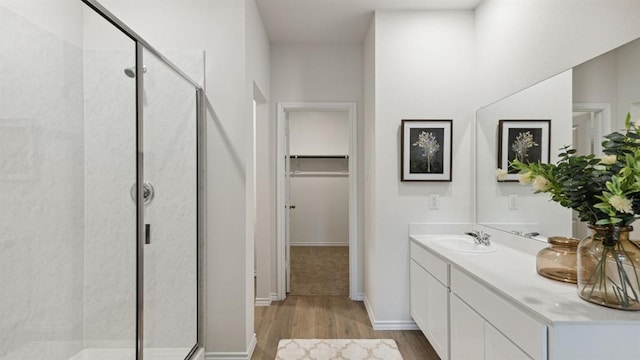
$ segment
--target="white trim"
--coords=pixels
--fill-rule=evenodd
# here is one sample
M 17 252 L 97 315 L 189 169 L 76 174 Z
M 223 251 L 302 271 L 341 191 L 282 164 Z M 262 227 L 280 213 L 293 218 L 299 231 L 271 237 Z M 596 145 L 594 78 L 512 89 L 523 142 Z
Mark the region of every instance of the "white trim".
M 269 306 L 271 305 L 273 301 L 277 301 L 279 300 L 278 295 L 277 293 L 271 293 L 268 298 L 256 298 L 255 301 L 254 306 Z
M 350 299 L 353 301 L 364 301 L 365 297 L 364 293 L 359 293 L 356 298 L 351 297 Z
M 254 304 L 254 306 L 258 307 L 258 306 L 262 307 L 263 306 L 270 306 L 272 303 L 272 299 L 270 298 L 256 298 Z
M 360 260 L 358 254 L 359 245 L 358 234 L 358 190 L 357 183 L 358 177 L 357 170 L 358 166 L 357 151 L 357 110 L 355 102 L 337 102 L 333 103 L 317 102 L 282 102 L 277 104 L 277 134 L 276 175 L 277 179 L 276 212 L 277 222 L 276 226 L 277 240 L 276 260 L 277 272 L 276 283 L 278 299 L 283 301 L 286 297 L 286 275 L 285 268 L 286 264 L 285 225 L 284 213 L 285 209 L 284 183 L 285 153 L 284 134 L 286 114 L 287 111 L 347 111 L 349 115 L 349 133 L 350 138 L 349 157 L 349 252 L 350 298 L 358 298 Z
M 376 320 L 374 314 L 373 310 L 365 294 L 364 297 L 364 301 L 365 309 L 369 317 L 373 330 L 420 330 L 417 324 L 412 320 Z
M 250 360 L 257 345 L 257 338 L 255 333 L 254 333 L 248 348 L 247 352 L 209 352 L 205 353 L 205 360 Z
M 349 246 L 349 243 L 341 242 L 295 242 L 297 243 L 292 243 L 289 245 L 294 246 L 299 246 L 312 247 L 316 246 L 316 247 L 337 246 Z

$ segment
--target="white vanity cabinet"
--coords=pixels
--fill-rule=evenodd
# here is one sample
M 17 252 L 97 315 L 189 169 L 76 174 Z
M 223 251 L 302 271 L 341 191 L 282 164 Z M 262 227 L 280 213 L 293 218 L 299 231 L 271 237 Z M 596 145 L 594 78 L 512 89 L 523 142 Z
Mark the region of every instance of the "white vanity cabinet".
M 450 297 L 451 345 L 451 359 L 480 360 L 484 360 L 484 326 L 485 322 L 483 318 L 474 311 L 454 294 Z
M 585 302 L 577 296 L 575 286 L 543 278 L 535 273 L 535 252 L 522 248 L 514 248 L 501 244 L 495 253 L 471 254 L 451 250 L 437 244 L 444 236 L 414 235 L 410 243 L 411 260 L 410 271 L 411 315 L 443 360 L 604 360 L 640 360 L 640 313 L 615 310 Z
M 546 333 L 547 329 L 545 325 L 533 319 L 457 269 L 451 268 L 451 360 L 480 359 L 503 360 L 542 360 L 546 359 Z
M 442 360 L 448 360 L 449 332 L 449 324 L 448 320 L 449 306 L 448 268 L 447 264 L 416 244 L 412 243 L 411 248 L 410 275 L 410 293 L 411 315 Z
M 541 360 L 547 358 L 540 355 L 542 348 L 546 347 L 546 327 L 530 320 L 527 316 L 519 312 L 491 293 L 440 258 L 412 241 L 410 249 L 411 256 L 410 267 L 410 292 L 411 316 L 427 338 L 442 360 L 507 360 L 530 359 Z M 517 338 L 522 338 L 524 348 L 531 348 L 534 356 L 527 355 L 509 339 L 500 332 L 514 333 Z M 465 302 L 473 304 L 479 308 L 471 308 Z M 499 324 L 492 324 L 491 319 Z M 504 329 L 496 330 L 501 325 Z
M 451 316 L 451 360 L 483 360 L 487 359 L 496 360 L 527 360 L 531 359 L 493 326 L 466 304 L 456 295 L 452 293 L 450 302 Z

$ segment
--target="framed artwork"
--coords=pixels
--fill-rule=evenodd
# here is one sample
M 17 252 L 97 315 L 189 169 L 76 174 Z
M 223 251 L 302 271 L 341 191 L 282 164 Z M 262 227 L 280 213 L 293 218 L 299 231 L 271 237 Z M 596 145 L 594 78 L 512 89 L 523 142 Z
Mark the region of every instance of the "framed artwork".
M 402 120 L 401 139 L 401 169 L 401 181 L 452 181 L 452 120 Z
M 509 165 L 512 160 L 517 159 L 522 162 L 529 163 L 537 162 L 546 163 L 550 162 L 550 130 L 551 120 L 500 120 L 498 132 L 498 168 L 506 170 L 507 174 L 503 181 L 518 181 L 517 175 L 518 171 L 514 169 Z

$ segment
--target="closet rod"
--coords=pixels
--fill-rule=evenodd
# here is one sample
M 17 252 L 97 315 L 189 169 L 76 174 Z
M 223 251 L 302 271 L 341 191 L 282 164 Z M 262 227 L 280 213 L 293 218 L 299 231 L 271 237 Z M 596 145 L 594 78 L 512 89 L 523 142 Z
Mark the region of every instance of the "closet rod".
M 299 159 L 320 159 L 324 158 L 337 159 L 348 159 L 350 155 L 289 155 L 290 158 Z
M 341 177 L 345 177 L 349 176 L 349 173 L 347 172 L 328 171 L 324 172 L 320 171 L 299 171 L 297 172 L 293 171 L 295 172 L 290 172 L 290 176 L 295 177 L 337 177 L 335 176 Z

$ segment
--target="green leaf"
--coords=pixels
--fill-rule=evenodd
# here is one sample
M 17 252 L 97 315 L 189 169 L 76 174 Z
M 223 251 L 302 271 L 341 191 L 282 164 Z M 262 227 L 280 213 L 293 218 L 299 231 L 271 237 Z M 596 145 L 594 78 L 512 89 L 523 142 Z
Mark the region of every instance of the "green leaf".
M 606 203 L 598 203 L 594 205 L 593 204 L 594 208 L 605 210 L 603 209 L 608 209 L 612 206 L 610 204 Z

